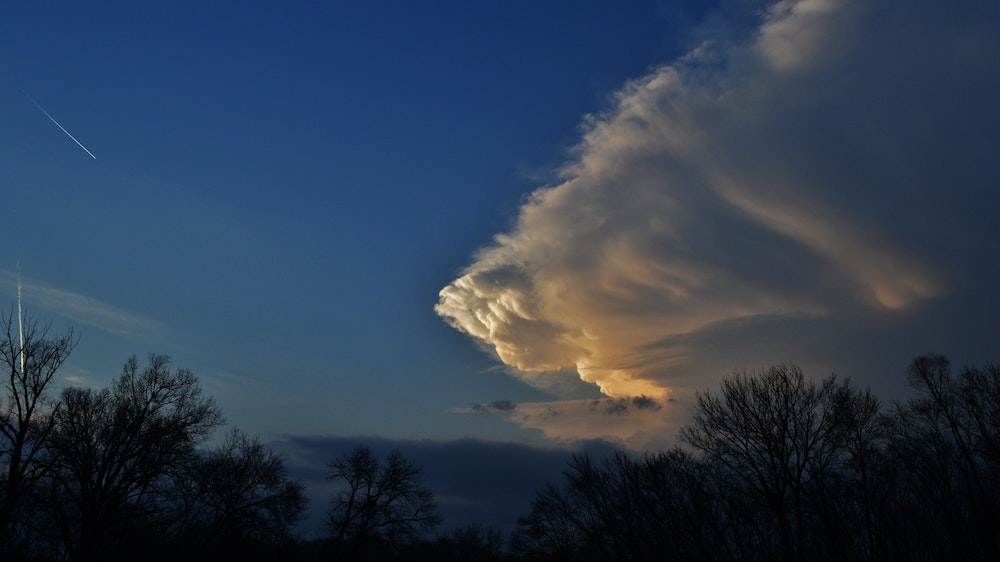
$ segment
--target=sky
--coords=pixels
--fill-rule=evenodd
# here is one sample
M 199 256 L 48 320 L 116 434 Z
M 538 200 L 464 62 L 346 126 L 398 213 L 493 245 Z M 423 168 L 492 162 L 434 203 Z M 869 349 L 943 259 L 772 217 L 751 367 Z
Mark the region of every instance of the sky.
M 837 372 L 888 401 L 906 397 L 905 367 L 917 354 L 944 353 L 960 365 L 997 361 L 1000 308 L 1000 161 L 1000 6 L 980 1 L 722 0 L 647 2 L 548 2 L 104 3 L 14 2 L 0 9 L 0 182 L 7 213 L 0 255 L 0 304 L 11 311 L 20 274 L 26 312 L 81 336 L 58 384 L 105 387 L 130 355 L 169 354 L 176 366 L 193 370 L 233 424 L 274 444 L 317 494 L 323 491 L 323 463 L 361 440 L 420 459 L 448 515 L 500 524 L 528 511 L 531 495 L 580 447 L 642 451 L 671 446 L 696 396 L 735 371 L 791 361 L 816 378 Z

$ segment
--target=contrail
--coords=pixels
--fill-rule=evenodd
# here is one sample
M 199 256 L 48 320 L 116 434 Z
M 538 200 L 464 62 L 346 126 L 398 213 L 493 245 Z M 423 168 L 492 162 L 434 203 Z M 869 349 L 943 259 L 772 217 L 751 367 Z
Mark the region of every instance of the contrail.
M 39 104 L 31 96 L 26 94 L 28 98 L 40 110 L 70 138 L 93 158 L 96 160 L 96 156 L 89 150 L 60 124 Z
M 18 277 L 17 284 L 17 297 L 18 313 L 19 335 L 20 375 L 25 378 L 25 357 L 24 340 L 23 327 L 22 304 L 21 300 L 22 286 L 21 271 L 20 262 L 17 262 Z

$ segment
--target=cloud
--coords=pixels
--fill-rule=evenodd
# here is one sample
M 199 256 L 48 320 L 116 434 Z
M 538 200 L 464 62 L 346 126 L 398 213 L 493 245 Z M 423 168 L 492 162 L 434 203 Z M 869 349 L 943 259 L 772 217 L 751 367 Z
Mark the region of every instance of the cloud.
M 687 419 L 689 413 L 688 408 L 673 398 L 660 401 L 646 395 L 626 398 L 613 398 L 562 400 L 546 402 L 519 403 L 515 409 L 496 413 L 526 429 L 539 430 L 547 439 L 567 444 L 577 443 L 592 439 L 597 439 L 625 448 L 636 450 L 650 450 L 668 448 L 674 441 L 677 430 Z
M 94 327 L 110 334 L 135 339 L 142 339 L 158 337 L 168 332 L 168 327 L 156 321 L 132 314 L 88 296 L 34 282 L 25 281 L 22 285 L 23 300 L 28 305 L 36 305 L 45 310 L 62 316 L 76 323 Z M 16 295 L 17 274 L 7 271 L 0 271 L 0 282 L 9 295 Z
M 496 412 L 508 412 L 514 410 L 517 406 L 515 403 L 508 399 L 504 399 L 500 400 L 496 400 L 487 404 L 475 404 L 467 409 L 459 409 L 455 411 L 458 413 L 475 413 L 486 414 Z
M 607 112 L 587 118 L 585 132 L 557 182 L 532 192 L 509 232 L 499 234 L 441 294 L 435 310 L 445 320 L 494 351 L 501 362 L 524 373 L 572 373 L 614 399 L 641 396 L 662 401 L 673 389 L 701 387 L 743 361 L 783 362 L 803 356 L 821 366 L 854 364 L 831 359 L 862 338 L 884 338 L 884 329 L 930 333 L 930 318 L 940 319 L 940 303 L 977 302 L 967 291 L 986 291 L 996 277 L 1000 229 L 988 210 L 998 208 L 1000 124 L 994 101 L 1000 99 L 998 10 L 972 2 L 926 1 L 912 5 L 889 1 L 783 0 L 763 10 L 755 29 L 707 39 L 684 57 L 624 86 Z M 580 401 L 573 408 L 518 404 L 510 419 L 553 435 L 603 435 L 596 422 L 584 421 L 588 407 Z M 634 409 L 628 419 L 643 413 L 654 426 L 665 412 Z M 624 439 L 632 429 L 609 428 L 605 432 Z M 974 309 L 954 312 L 975 315 L 999 312 Z
M 688 409 L 674 398 L 659 399 L 644 395 L 614 399 L 608 397 L 515 403 L 507 399 L 475 404 L 466 408 L 454 408 L 450 412 L 458 414 L 495 415 L 529 430 L 535 430 L 548 440 L 572 446 L 584 441 L 595 439 L 633 450 L 646 450 L 669 447 L 678 429 L 687 419 Z

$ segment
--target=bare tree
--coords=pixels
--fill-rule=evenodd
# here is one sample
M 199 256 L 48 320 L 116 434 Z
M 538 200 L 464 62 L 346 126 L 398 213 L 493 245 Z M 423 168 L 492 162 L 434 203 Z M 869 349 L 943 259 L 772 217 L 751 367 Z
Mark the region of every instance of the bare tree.
M 966 367 L 955 378 L 948 359 L 940 355 L 924 355 L 913 360 L 908 371 L 908 381 L 918 394 L 906 403 L 898 404 L 891 421 L 892 476 L 897 480 L 896 493 L 882 510 L 892 528 L 890 535 L 901 535 L 907 538 L 887 545 L 886 549 L 902 556 L 954 557 L 966 560 L 994 560 L 1000 550 L 1000 533 L 995 522 L 1000 518 L 1000 366 L 988 365 L 983 368 Z
M 170 516 L 182 527 L 176 531 L 179 536 L 187 535 L 196 548 L 233 553 L 234 549 L 252 546 L 279 545 L 291 537 L 291 528 L 302 516 L 306 502 L 303 485 L 287 477 L 284 457 L 266 449 L 260 441 L 234 429 L 217 449 L 195 456 L 188 469 L 174 482 L 177 511 Z
M 486 562 L 503 560 L 503 553 L 504 535 L 501 529 L 477 523 L 472 523 L 456 529 L 451 533 L 450 540 L 453 550 L 452 559 L 458 562 Z
M 203 398 L 198 380 L 189 370 L 170 370 L 168 356 L 150 355 L 149 365 L 141 370 L 134 355 L 127 361 L 120 377 L 107 389 L 101 391 L 79 388 L 66 388 L 62 394 L 62 407 L 56 412 L 51 441 L 54 493 L 58 502 L 56 513 L 65 550 L 73 560 L 92 560 L 108 555 L 119 541 L 123 526 L 147 515 L 157 507 L 158 494 L 170 472 L 184 465 L 198 443 L 205 439 L 221 422 L 221 413 L 211 398 Z
M 831 375 L 817 384 L 806 381 L 798 366 L 779 365 L 755 372 L 740 372 L 722 382 L 721 394 L 699 393 L 693 423 L 681 429 L 682 439 L 728 470 L 743 492 L 769 513 L 778 542 L 772 545 L 762 544 L 759 549 L 773 548 L 773 557 L 788 560 L 802 559 L 809 552 L 824 552 L 832 558 L 844 558 L 848 555 L 840 550 L 850 546 L 850 541 L 837 536 L 845 517 L 833 508 L 838 499 L 837 483 L 842 469 L 851 462 L 851 445 L 858 428 L 871 426 L 878 410 L 876 399 L 869 393 L 856 391 L 847 380 Z
M 518 519 L 518 527 L 511 535 L 511 550 L 517 558 L 528 560 L 536 559 L 549 560 L 572 560 L 582 548 L 585 542 L 584 533 L 579 529 L 577 521 L 571 515 L 572 507 L 561 487 L 549 482 L 543 489 L 537 492 L 529 514 Z
M 412 540 L 441 521 L 431 490 L 422 486 L 419 481 L 420 467 L 397 451 L 391 452 L 384 460 L 380 459 L 366 446 L 360 446 L 331 462 L 329 477 L 342 488 L 334 496 L 328 520 L 331 535 L 336 549 L 349 557 L 357 556 L 366 548 L 380 542 L 396 547 Z
M 7 375 L 0 383 L 0 464 L 3 468 L 3 480 L 0 492 L 0 554 L 19 542 L 20 513 L 26 494 L 45 473 L 38 461 L 43 451 L 54 422 L 53 415 L 59 404 L 49 398 L 48 393 L 56 374 L 66 360 L 78 341 L 71 328 L 61 336 L 49 337 L 50 323 L 41 324 L 35 319 L 22 320 L 20 314 L 16 325 L 13 310 L 0 320 L 0 356 Z
M 669 559 L 692 560 L 725 560 L 727 543 L 711 468 L 683 450 L 676 449 L 636 458 L 620 451 L 599 460 L 586 453 L 575 455 L 564 472 L 562 485 L 549 484 L 536 494 L 529 516 L 519 519 L 519 527 L 512 536 L 512 550 L 523 558 L 562 560 L 623 561 L 635 562 Z

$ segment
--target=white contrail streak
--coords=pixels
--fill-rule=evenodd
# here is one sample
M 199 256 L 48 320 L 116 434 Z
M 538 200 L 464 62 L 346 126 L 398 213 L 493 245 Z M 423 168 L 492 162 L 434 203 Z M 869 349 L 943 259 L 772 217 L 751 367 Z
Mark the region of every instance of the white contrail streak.
M 22 290 L 21 269 L 19 261 L 16 266 L 18 271 L 17 290 L 18 320 L 19 328 L 19 338 L 20 372 L 22 377 L 26 376 L 25 373 L 25 353 L 24 344 L 23 323 L 21 293 L 22 295 Z
M 70 138 L 93 158 L 96 160 L 96 156 L 81 143 L 70 133 L 63 127 L 37 102 L 29 95 L 28 97 L 36 107 L 40 110 Z

